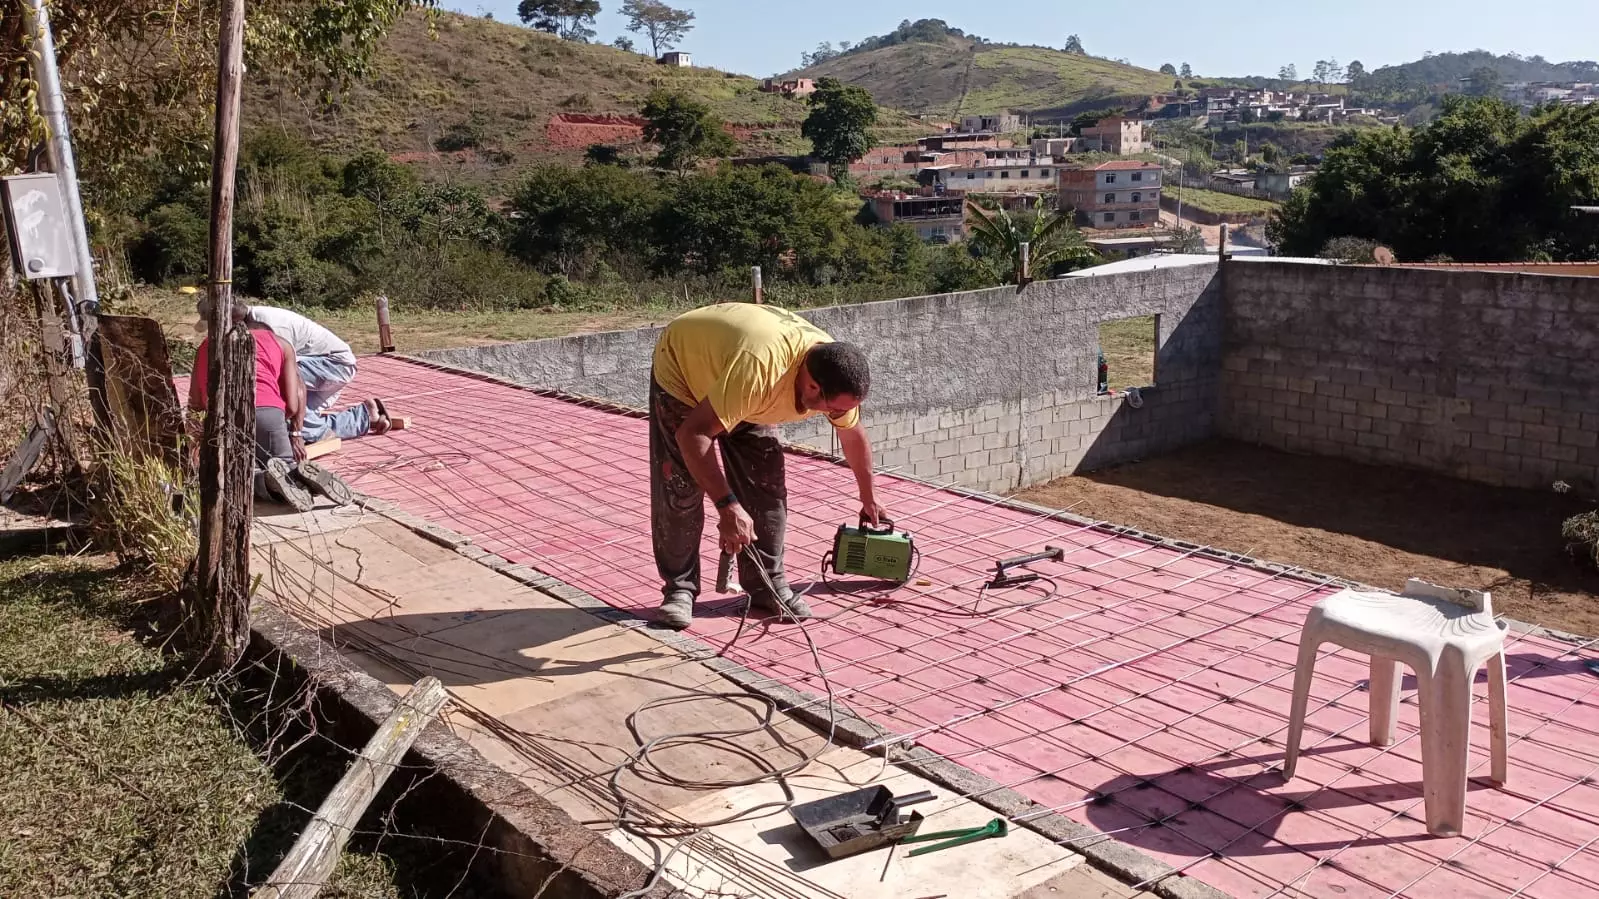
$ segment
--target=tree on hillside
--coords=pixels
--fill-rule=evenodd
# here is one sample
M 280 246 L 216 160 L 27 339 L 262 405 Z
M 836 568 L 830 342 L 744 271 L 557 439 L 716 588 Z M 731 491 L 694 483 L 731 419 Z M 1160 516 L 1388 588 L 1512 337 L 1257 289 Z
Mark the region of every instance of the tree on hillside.
M 877 107 L 872 97 L 863 87 L 845 85 L 836 78 L 825 77 L 817 81 L 816 90 L 809 99 L 811 111 L 802 125 L 802 135 L 812 142 L 814 155 L 826 162 L 835 180 L 841 181 L 847 173 L 849 164 L 867 153 L 875 144 L 871 131 L 877 120 Z
M 219 23 L 215 4 L 198 0 L 51 3 L 51 17 L 84 192 L 92 216 L 112 211 L 148 186 L 147 157 L 157 153 L 174 176 L 185 180 L 203 177 L 209 171 Z M 380 40 L 404 11 L 435 5 L 433 0 L 257 0 L 249 5 L 246 62 L 251 71 L 282 72 L 287 82 L 312 94 L 368 75 Z M 0 66 L 0 175 L 19 169 L 46 134 L 35 104 L 36 85 L 19 49 Z M 26 45 L 18 3 L 0 5 L 0 46 L 17 49 Z
M 612 45 L 614 48 L 628 52 L 636 52 L 636 48 L 633 41 L 625 36 L 619 36 L 613 40 Z
M 1018 283 L 1021 275 L 1021 245 L 1027 242 L 1030 274 L 1035 279 L 1044 279 L 1059 271 L 1069 271 L 1084 267 L 1098 260 L 1096 255 L 1073 224 L 1071 214 L 1048 209 L 1040 196 L 1031 208 L 1015 216 L 1003 209 L 987 210 L 977 205 L 971 205 L 970 231 L 973 250 L 994 279 L 1004 283 Z
M 1364 77 L 1366 73 L 1364 65 L 1358 59 L 1348 64 L 1346 71 L 1347 80 L 1352 83 Z
M 1341 137 L 1328 149 L 1314 180 L 1293 194 L 1271 223 L 1272 237 L 1286 255 L 1313 255 L 1338 236 L 1374 240 L 1392 249 L 1400 259 L 1418 261 L 1442 255 L 1469 262 L 1497 262 L 1542 259 L 1571 260 L 1599 258 L 1599 220 L 1572 212 L 1572 205 L 1599 205 L 1599 107 L 1561 107 L 1524 115 L 1504 100 L 1455 96 L 1445 97 L 1440 115 L 1425 128 L 1360 129 Z
M 1279 70 L 1278 79 L 1291 82 L 1298 82 L 1298 74 L 1296 65 L 1291 63 L 1284 66 Z
M 816 65 L 839 56 L 841 51 L 835 49 L 830 42 L 821 41 L 813 52 L 802 52 L 802 67 L 808 67 Z
M 564 39 L 585 42 L 593 38 L 596 33 L 592 26 L 601 8 L 598 0 L 520 0 L 517 13 L 521 21 L 537 30 L 557 35 Z
M 1472 70 L 1465 79 L 1466 87 L 1466 92 L 1474 96 L 1483 97 L 1495 96 L 1499 93 L 1502 82 L 1499 72 L 1491 67 L 1483 66 Z
M 1086 52 L 1078 34 L 1072 34 L 1068 38 L 1064 47 L 1064 52 L 1079 55 L 1086 55 Z
M 675 9 L 658 0 L 625 0 L 620 12 L 629 20 L 628 30 L 648 36 L 651 42 L 653 55 L 657 58 L 664 52 L 673 48 L 692 30 L 695 15 L 692 11 Z
M 1321 60 L 1317 61 L 1313 70 L 1313 79 L 1323 85 L 1339 81 L 1343 79 L 1343 69 L 1335 59 Z
M 1185 62 L 1180 67 L 1179 75 L 1182 79 L 1187 80 L 1193 78 L 1193 71 L 1189 63 Z
M 1176 76 L 1178 72 L 1176 67 L 1169 63 L 1161 65 L 1158 71 L 1162 74 L 1170 76 Z
M 682 94 L 658 88 L 650 93 L 640 112 L 645 119 L 644 140 L 662 147 L 655 161 L 656 167 L 672 170 L 683 176 L 702 159 L 732 155 L 737 145 L 707 106 Z

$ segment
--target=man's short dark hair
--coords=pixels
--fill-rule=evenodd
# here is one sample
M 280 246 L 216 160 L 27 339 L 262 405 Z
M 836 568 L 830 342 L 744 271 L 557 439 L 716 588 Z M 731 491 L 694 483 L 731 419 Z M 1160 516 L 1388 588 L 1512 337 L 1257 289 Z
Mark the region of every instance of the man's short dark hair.
M 870 374 L 868 361 L 861 349 L 853 344 L 844 342 L 821 343 L 812 348 L 806 358 L 806 369 L 821 389 L 823 397 L 830 398 L 843 394 L 848 394 L 864 402 L 870 389 Z

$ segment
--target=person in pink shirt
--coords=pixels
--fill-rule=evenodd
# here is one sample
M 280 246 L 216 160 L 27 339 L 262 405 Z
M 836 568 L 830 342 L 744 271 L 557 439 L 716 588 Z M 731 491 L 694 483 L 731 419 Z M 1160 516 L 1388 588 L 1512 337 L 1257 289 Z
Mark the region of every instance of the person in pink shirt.
M 305 412 L 305 392 L 301 384 L 293 348 L 267 326 L 247 319 L 247 307 L 235 304 L 234 325 L 248 327 L 255 344 L 255 491 L 258 498 L 283 502 L 302 512 L 314 507 L 314 493 L 320 493 L 343 505 L 353 499 L 349 489 L 334 473 L 306 459 L 305 444 L 299 433 Z M 208 379 L 209 339 L 200 344 L 190 382 L 188 405 L 194 412 L 206 412 Z

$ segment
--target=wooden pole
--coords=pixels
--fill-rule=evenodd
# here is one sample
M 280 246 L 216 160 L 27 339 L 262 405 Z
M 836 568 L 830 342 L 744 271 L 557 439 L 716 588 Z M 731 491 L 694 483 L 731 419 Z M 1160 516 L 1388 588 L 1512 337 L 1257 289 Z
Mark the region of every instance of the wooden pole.
M 1031 281 L 1031 262 L 1030 241 L 1021 241 L 1019 247 L 1019 286 L 1026 286 Z
M 392 336 L 389 311 L 389 301 L 386 295 L 379 295 L 377 299 L 376 310 L 379 333 L 381 353 L 391 353 L 395 351 L 395 346 Z
M 417 681 L 382 724 L 338 784 L 329 793 L 302 834 L 267 882 L 251 894 L 251 899 L 313 899 L 334 871 L 345 842 L 398 763 L 443 705 L 447 697 L 440 680 L 430 676 Z
M 753 302 L 756 304 L 764 304 L 764 298 L 762 272 L 761 266 L 754 266 L 751 271 L 752 275 Z
M 1219 243 L 1218 252 L 1219 260 L 1224 261 L 1227 259 L 1228 225 L 1224 223 L 1220 226 L 1219 233 Z
M 30 288 L 33 292 L 41 326 L 41 344 L 43 351 L 48 396 L 56 418 L 55 436 L 65 464 L 65 473 L 70 480 L 80 480 L 82 472 L 79 440 L 68 403 L 70 394 L 69 379 L 70 366 L 68 349 L 62 323 L 56 312 L 50 284 L 45 281 L 31 281 Z
M 250 527 L 253 509 L 254 405 L 254 342 L 247 329 L 234 327 L 232 285 L 232 230 L 243 67 L 244 0 L 223 0 L 219 55 L 210 234 L 210 302 L 207 416 L 201 462 L 201 509 L 197 582 L 199 593 L 190 634 L 202 650 L 206 668 L 224 671 L 236 664 L 248 642 Z

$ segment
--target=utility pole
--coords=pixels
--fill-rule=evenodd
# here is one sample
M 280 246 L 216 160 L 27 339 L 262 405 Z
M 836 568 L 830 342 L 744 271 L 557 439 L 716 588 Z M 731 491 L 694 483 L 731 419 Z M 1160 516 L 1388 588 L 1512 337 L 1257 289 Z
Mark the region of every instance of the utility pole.
M 73 281 L 75 308 L 71 309 L 71 323 L 76 326 L 80 309 L 95 309 L 98 302 L 91 249 L 88 239 L 66 109 L 46 0 L 23 0 L 21 5 L 26 29 L 32 43 L 30 61 L 38 87 L 38 104 L 47 128 L 47 152 L 52 170 L 59 180 L 74 243 L 77 263 Z M 75 328 L 74 333 L 82 337 L 81 330 Z
M 201 505 L 197 583 L 199 594 L 190 631 L 208 670 L 228 670 L 237 663 L 248 643 L 250 530 L 253 508 L 254 428 L 254 341 L 247 328 L 234 327 L 232 232 L 243 68 L 244 0 L 222 0 L 220 32 L 212 190 L 208 286 L 210 302 L 207 414 L 200 467 Z

